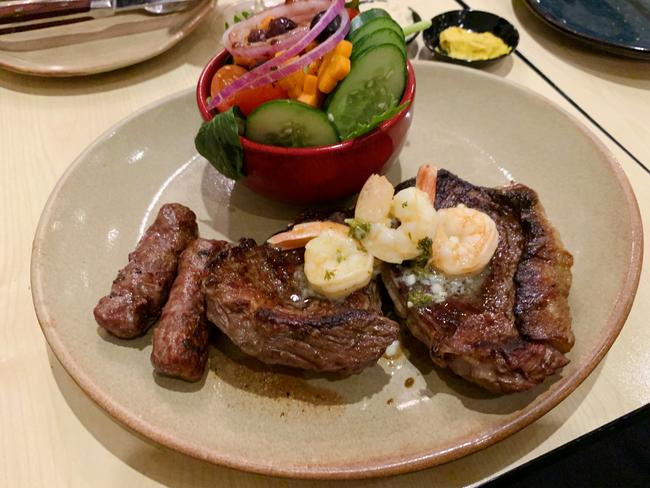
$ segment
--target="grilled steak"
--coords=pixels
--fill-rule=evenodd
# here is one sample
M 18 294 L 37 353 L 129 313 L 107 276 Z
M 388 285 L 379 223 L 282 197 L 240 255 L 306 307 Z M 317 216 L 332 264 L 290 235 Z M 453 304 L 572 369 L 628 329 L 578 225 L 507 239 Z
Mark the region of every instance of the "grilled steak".
M 208 344 L 209 332 L 205 312 L 205 302 L 201 287 L 207 264 L 218 252 L 228 245 L 226 241 L 209 240 L 198 238 L 189 245 L 181 255 L 177 276 L 172 286 L 168 300 L 163 309 L 161 318 L 153 333 L 153 346 L 151 356 L 151 361 L 157 373 L 182 378 L 187 381 L 198 381 L 203 375 L 208 355 Z
M 195 214 L 185 206 L 175 203 L 162 205 L 155 221 L 145 232 L 134 251 L 128 255 L 129 262 L 118 274 L 112 285 L 110 294 L 101 298 L 94 310 L 94 315 L 98 324 L 116 336 L 123 338 L 132 338 L 143 334 L 158 317 L 167 298 L 168 293 L 176 274 L 179 256 L 189 243 L 197 237 L 198 231 Z
M 380 300 L 375 279 L 366 287 L 340 300 L 333 301 L 313 294 L 309 289 L 303 273 L 304 249 L 281 251 L 266 244 L 258 246 L 252 239 L 242 239 L 238 244 L 223 251 L 210 263 L 203 287 L 206 298 L 207 317 L 246 353 L 266 363 L 285 365 L 320 372 L 355 373 L 376 362 L 388 345 L 398 337 L 399 325 L 382 315 Z
M 499 234 L 498 247 L 487 268 L 476 276 L 449 278 L 428 268 L 421 268 L 414 262 L 383 267 L 382 277 L 399 314 L 404 318 L 410 331 L 428 347 L 434 364 L 449 368 L 460 376 L 493 392 L 509 393 L 528 389 L 555 373 L 569 362 L 563 353 L 571 349 L 574 341 L 567 298 L 571 281 L 572 256 L 564 249 L 557 233 L 549 222 L 535 192 L 520 183 L 495 189 L 474 186 L 441 169 L 437 177 L 436 209 L 453 207 L 459 204 L 485 212 L 495 221 Z M 404 186 L 415 184 L 411 179 Z

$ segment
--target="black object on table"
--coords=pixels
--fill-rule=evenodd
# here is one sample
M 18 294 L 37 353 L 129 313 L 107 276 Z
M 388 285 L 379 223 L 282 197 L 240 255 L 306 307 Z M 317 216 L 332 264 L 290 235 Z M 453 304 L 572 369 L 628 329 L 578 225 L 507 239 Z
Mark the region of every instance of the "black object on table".
M 650 487 L 650 404 L 648 404 L 523 465 L 508 472 L 493 480 L 482 485 L 482 488 L 519 487 L 531 488 L 540 487 L 549 488 L 614 487 Z

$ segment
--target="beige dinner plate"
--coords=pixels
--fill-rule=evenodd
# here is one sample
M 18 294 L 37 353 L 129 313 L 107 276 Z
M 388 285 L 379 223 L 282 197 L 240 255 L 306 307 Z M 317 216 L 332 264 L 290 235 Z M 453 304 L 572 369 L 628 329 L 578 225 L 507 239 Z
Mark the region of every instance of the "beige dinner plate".
M 84 391 L 119 421 L 148 438 L 192 456 L 228 466 L 266 474 L 316 478 L 368 477 L 404 472 L 449 461 L 497 442 L 539 418 L 574 390 L 596 366 L 619 333 L 633 301 L 641 268 L 642 232 L 636 200 L 621 168 L 600 142 L 576 120 L 539 95 L 497 77 L 451 65 L 416 62 L 417 93 L 413 125 L 402 154 L 388 175 L 394 183 L 413 176 L 421 162 L 435 163 L 478 185 L 503 185 L 512 179 L 534 187 L 575 260 L 570 298 L 576 344 L 568 355 L 571 362 L 561 373 L 528 392 L 505 396 L 493 396 L 432 365 L 423 346 L 405 336 L 399 357 L 387 360 L 345 379 L 265 366 L 239 353 L 222 335 L 216 333 L 206 376 L 197 385 L 153 375 L 150 361 L 151 333 L 132 342 L 109 337 L 94 322 L 92 310 L 163 203 L 175 201 L 191 207 L 198 215 L 200 232 L 205 237 L 235 240 L 247 235 L 261 240 L 284 226 L 299 209 L 273 203 L 222 177 L 195 152 L 193 139 L 200 122 L 192 89 L 162 100 L 117 125 L 94 142 L 68 169 L 49 199 L 36 232 L 32 260 L 32 295 L 42 330 L 59 360 Z
M 32 75 L 61 77 L 87 75 L 108 71 L 131 65 L 151 58 L 166 51 L 194 30 L 210 11 L 217 0 L 197 0 L 196 4 L 186 10 L 164 15 L 155 15 L 140 11 L 47 28 L 0 35 L 0 68 Z

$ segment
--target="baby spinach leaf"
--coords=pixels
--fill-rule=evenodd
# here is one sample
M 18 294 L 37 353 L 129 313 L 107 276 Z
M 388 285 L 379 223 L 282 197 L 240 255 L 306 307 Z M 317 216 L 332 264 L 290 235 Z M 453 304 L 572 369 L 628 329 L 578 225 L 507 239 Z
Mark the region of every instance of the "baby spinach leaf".
M 214 168 L 226 177 L 236 180 L 244 177 L 243 164 L 243 150 L 239 136 L 243 132 L 244 118 L 237 109 L 232 108 L 227 111 L 215 115 L 211 121 L 203 123 L 195 138 L 195 146 L 198 152 L 210 162 Z

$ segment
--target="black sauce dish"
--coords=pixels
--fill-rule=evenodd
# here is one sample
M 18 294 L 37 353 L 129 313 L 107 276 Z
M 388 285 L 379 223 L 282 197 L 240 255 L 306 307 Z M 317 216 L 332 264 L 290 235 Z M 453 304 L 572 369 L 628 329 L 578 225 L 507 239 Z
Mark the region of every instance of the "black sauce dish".
M 517 47 L 519 40 L 519 34 L 516 28 L 505 19 L 489 12 L 466 9 L 443 13 L 433 18 L 431 26 L 423 32 L 424 45 L 439 59 L 449 62 L 479 68 L 494 63 L 510 55 Z M 439 46 L 439 34 L 448 27 L 458 27 L 479 33 L 484 32 L 489 32 L 500 38 L 511 48 L 509 52 L 500 56 L 484 60 L 468 60 L 456 58 L 447 55 Z

